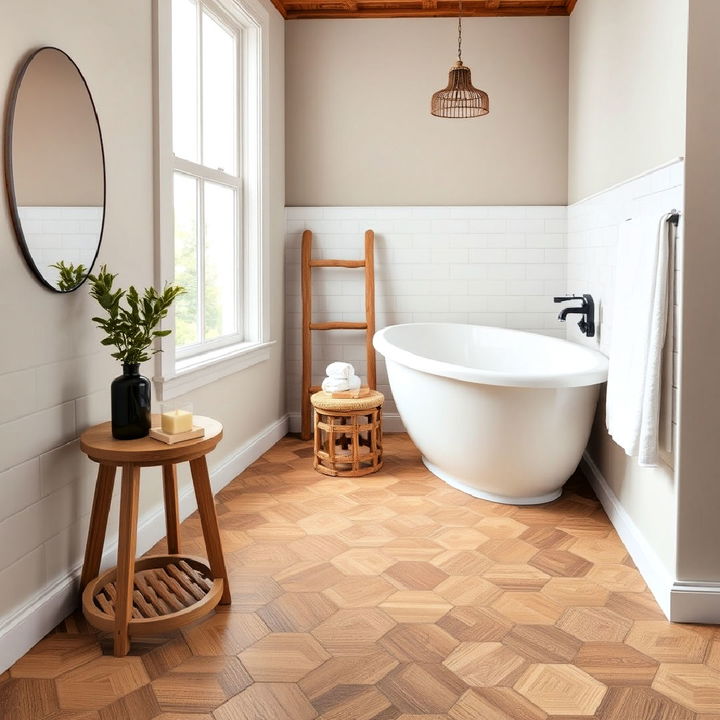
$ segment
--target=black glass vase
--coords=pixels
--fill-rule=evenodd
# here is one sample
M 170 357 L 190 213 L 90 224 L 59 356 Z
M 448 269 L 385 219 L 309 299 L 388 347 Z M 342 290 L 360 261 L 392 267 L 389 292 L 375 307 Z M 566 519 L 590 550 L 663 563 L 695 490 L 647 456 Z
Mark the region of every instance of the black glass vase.
M 115 439 L 126 440 L 141 438 L 148 435 L 151 425 L 151 385 L 150 380 L 139 373 L 139 364 L 127 364 L 123 365 L 123 374 L 112 381 L 111 388 L 111 396 L 112 434 Z

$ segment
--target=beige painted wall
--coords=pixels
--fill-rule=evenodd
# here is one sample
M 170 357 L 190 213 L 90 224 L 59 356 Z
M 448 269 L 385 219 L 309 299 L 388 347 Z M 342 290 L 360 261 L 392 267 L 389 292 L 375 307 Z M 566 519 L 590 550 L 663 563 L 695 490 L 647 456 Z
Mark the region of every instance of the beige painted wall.
M 569 184 L 569 201 L 573 202 L 683 155 L 685 134 L 685 105 L 687 30 L 687 0 L 579 0 L 570 19 Z
M 685 129 L 684 125 L 687 39 L 687 0 L 580 0 L 570 20 L 569 153 L 569 199 L 573 202 L 651 169 L 668 160 L 684 155 Z M 642 468 L 611 440 L 605 428 L 604 408 L 601 404 L 589 445 L 589 453 L 619 502 L 670 576 L 674 577 L 676 546 L 675 532 L 676 492 L 673 469 L 664 463 L 656 468 Z
M 463 60 L 471 67 L 474 84 L 490 94 L 491 112 L 483 118 L 460 120 L 441 119 L 430 116 L 430 95 L 447 84 L 447 71 L 456 58 L 457 24 L 454 19 L 305 20 L 286 23 L 287 115 L 287 204 L 294 206 L 359 205 L 553 205 L 566 204 L 568 18 L 470 18 L 463 23 Z
M 720 226 L 720 94 L 720 54 L 718 48 L 717 30 L 720 26 L 720 4 L 715 0 L 690 0 L 687 120 L 685 231 L 680 400 L 680 441 L 677 574 L 679 580 L 720 582 L 720 525 L 717 518 L 720 505 L 720 465 L 718 461 L 718 430 L 720 426 L 720 385 L 717 378 L 720 340 L 715 328 L 720 248 L 718 237 Z
M 100 136 L 91 101 L 84 83 L 73 64 L 57 49 L 45 49 L 34 57 L 26 71 L 18 94 L 13 120 L 13 180 L 18 206 L 103 206 L 103 163 Z
M 0 355 L 0 637 L 9 618 L 36 599 L 48 599 L 81 562 L 96 467 L 80 453 L 76 437 L 85 428 L 109 416 L 109 383 L 120 369 L 99 344 L 100 335 L 89 320 L 95 310 L 85 289 L 61 297 L 42 288 L 26 267 L 14 239 L 7 201 L 0 202 L 0 269 L 0 313 L 3 318 L 3 351 Z M 152 4 L 146 0 L 97 0 L 89 4 L 86 0 L 5 0 L 0 28 L 0 82 L 5 102 L 19 63 L 30 49 L 50 43 L 66 50 L 81 68 L 93 93 L 103 130 L 107 162 L 108 188 L 105 234 L 99 259 L 120 275 L 119 282 L 146 285 L 153 281 L 154 259 L 152 69 Z M 284 413 L 282 299 L 271 294 L 271 338 L 276 340 L 270 360 L 192 393 L 195 411 L 220 418 L 225 426 L 225 439 L 210 459 L 211 471 Z M 269 2 L 263 2 L 271 14 L 270 55 L 271 108 L 270 125 L 271 166 L 270 279 L 272 287 L 281 287 L 284 226 L 284 23 Z M 160 509 L 161 487 L 150 472 L 141 487 L 141 522 Z M 112 508 L 108 542 L 115 536 L 117 505 Z M 152 376 L 151 362 L 142 371 Z M 40 638 L 26 638 L 31 645 Z

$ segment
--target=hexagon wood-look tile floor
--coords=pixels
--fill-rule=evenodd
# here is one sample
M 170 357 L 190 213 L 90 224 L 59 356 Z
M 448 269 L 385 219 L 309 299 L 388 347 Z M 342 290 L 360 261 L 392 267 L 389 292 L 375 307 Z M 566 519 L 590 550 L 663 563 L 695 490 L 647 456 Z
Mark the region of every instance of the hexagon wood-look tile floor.
M 218 495 L 217 500 L 234 604 L 173 636 L 135 642 L 128 658 L 113 658 L 108 638 L 93 632 L 78 614 L 70 618 L 0 677 L 0 717 L 4 720 L 426 720 L 720 720 L 720 629 L 667 623 L 582 476 L 571 478 L 561 499 L 541 507 L 514 507 L 489 503 L 453 490 L 426 471 L 406 435 L 386 435 L 386 464 L 381 473 L 353 480 L 328 478 L 313 472 L 310 446 L 286 437 Z M 194 515 L 182 525 L 183 550 L 202 554 L 201 530 Z

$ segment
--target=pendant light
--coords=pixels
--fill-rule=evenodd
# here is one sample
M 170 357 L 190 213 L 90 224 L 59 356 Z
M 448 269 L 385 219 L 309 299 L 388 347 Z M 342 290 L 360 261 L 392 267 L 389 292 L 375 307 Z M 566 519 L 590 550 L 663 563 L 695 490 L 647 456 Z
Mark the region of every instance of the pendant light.
M 486 92 L 474 88 L 471 81 L 471 71 L 469 67 L 463 65 L 461 54 L 462 30 L 462 0 L 459 0 L 458 25 L 458 59 L 449 72 L 449 81 L 447 87 L 433 94 L 431 102 L 431 115 L 447 118 L 467 118 L 483 116 L 489 113 L 489 98 Z

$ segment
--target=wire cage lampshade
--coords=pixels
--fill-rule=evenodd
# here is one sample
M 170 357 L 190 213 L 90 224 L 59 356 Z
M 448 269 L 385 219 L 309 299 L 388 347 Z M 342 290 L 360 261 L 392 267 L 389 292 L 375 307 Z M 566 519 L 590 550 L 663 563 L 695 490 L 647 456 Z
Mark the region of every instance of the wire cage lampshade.
M 487 93 L 472 86 L 471 69 L 463 64 L 461 55 L 462 33 L 462 0 L 459 3 L 458 26 L 458 60 L 450 70 L 448 83 L 447 87 L 433 94 L 431 102 L 431 115 L 448 118 L 469 118 L 482 116 L 489 113 L 489 98 Z

